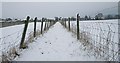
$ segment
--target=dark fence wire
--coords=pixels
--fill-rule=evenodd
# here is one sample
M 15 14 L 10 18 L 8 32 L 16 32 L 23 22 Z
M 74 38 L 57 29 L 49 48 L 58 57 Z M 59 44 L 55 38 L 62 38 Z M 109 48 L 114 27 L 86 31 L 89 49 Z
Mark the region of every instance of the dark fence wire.
M 15 54 L 13 50 L 15 49 L 17 53 L 18 51 L 20 53 L 22 50 L 18 47 L 20 47 L 20 44 L 23 32 L 23 29 L 19 29 L 21 30 L 12 33 L 3 37 L 3 35 L 0 39 L 1 43 L 0 44 L 1 45 L 0 47 L 1 49 L 0 50 L 2 53 L 2 57 L 0 54 L 0 58 L 2 58 L 2 61 L 6 61 L 13 60 L 14 59 L 12 55 L 11 57 L 10 54 Z M 25 42 L 27 45 L 33 40 L 34 40 L 33 34 L 34 32 L 32 28 L 28 28 L 27 31 L 27 35 L 26 33 L 27 36 L 25 38 Z M 55 21 L 54 20 L 52 21 L 47 22 L 46 30 L 42 30 L 44 31 L 43 32 L 48 30 L 51 26 L 55 24 Z M 39 32 L 41 32 L 40 28 L 41 27 L 37 28 L 36 33 L 37 31 L 36 35 L 37 33 L 36 37 L 42 33 Z M 44 25 L 46 21 L 43 21 L 43 23 Z M 40 22 L 38 23 L 39 27 L 41 24 L 39 24 Z M 45 28 L 43 24 L 43 29 Z M 3 33 L 5 32 L 3 31 L 2 31 Z
M 114 61 L 118 61 L 118 44 L 119 46 L 118 40 L 118 36 L 120 33 L 118 31 L 118 26 L 120 26 L 120 23 L 119 25 L 117 21 L 116 23 L 113 19 L 113 21 L 101 21 L 103 22 L 99 21 L 91 22 L 90 21 L 82 22 L 81 20 L 80 25 L 80 41 L 84 43 L 82 44 L 85 45 L 85 49 L 86 47 L 89 51 L 89 49 L 93 51 L 93 53 L 92 53 L 88 51 L 88 56 L 92 54 L 93 55 L 97 58 L 100 58 L 104 60 Z M 71 24 L 70 28 L 71 26 L 71 31 L 76 34 L 77 30 L 76 22 L 74 21 L 72 22 L 71 20 Z M 68 25 L 67 23 L 67 28 L 69 28 Z
M 23 29 L 20 29 L 20 30 L 10 34 L 6 36 L 0 38 L 0 40 L 3 42 L 0 44 L 1 46 L 3 54 L 4 53 L 8 53 L 10 48 L 12 48 L 19 44 L 20 42 L 20 41 L 22 34 Z

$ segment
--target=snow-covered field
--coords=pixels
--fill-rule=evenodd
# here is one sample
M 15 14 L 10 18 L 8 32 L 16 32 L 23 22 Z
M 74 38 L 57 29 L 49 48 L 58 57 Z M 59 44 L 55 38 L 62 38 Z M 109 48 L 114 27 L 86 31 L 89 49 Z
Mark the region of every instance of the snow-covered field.
M 92 54 L 97 57 L 100 58 L 104 58 L 106 60 L 118 60 L 118 41 L 119 43 L 118 38 L 118 19 L 115 20 L 102 20 L 90 21 L 92 20 L 88 21 L 80 21 L 79 23 L 80 27 L 79 25 L 80 29 L 80 35 L 81 41 L 84 41 L 84 43 L 89 43 L 89 47 L 87 46 L 89 50 L 90 47 L 93 51 Z M 77 31 L 76 27 L 77 23 L 76 21 L 71 21 L 71 28 L 72 32 L 76 33 Z M 67 25 L 68 27 L 68 22 Z
M 19 47 L 20 42 L 21 40 L 24 27 L 24 24 L 20 25 L 16 25 L 2 28 L 0 28 L 1 33 L 0 36 L 0 42 L 1 40 L 0 45 L 0 52 L 2 53 L 3 51 L 4 54 L 8 54 L 6 53 L 11 49 L 9 48 L 15 47 Z M 30 34 L 34 31 L 34 23 L 32 22 L 33 23 L 29 23 L 28 26 L 25 40 L 27 40 L 28 39 Z M 41 29 L 41 22 L 37 22 L 37 27 L 36 25 L 37 29 L 38 30 L 40 31 Z M 44 27 L 45 22 L 44 24 L 43 22 L 43 27 Z M 1 58 L 1 53 L 0 56 Z M 45 28 L 43 28 L 43 29 L 44 29 Z
M 55 61 L 63 60 L 70 61 L 68 60 L 75 61 L 73 60 L 80 61 L 87 61 L 94 60 L 92 61 L 99 60 L 118 60 L 118 20 L 100 20 L 98 21 L 80 21 L 80 38 L 81 38 L 80 42 L 75 39 L 73 34 L 73 38 L 72 39 L 72 35 L 59 24 L 61 23 L 57 23 L 44 35 L 39 37 L 35 42 L 30 44 L 30 48 L 26 49 L 28 50 L 23 52 L 25 53 L 23 54 L 19 57 L 15 59 L 16 61 L 18 60 L 22 61 L 27 60 L 25 61 L 30 60 L 36 61 L 43 60 L 41 61 L 48 60 L 57 60 Z M 15 47 L 19 47 L 24 26 L 24 24 L 20 25 L 18 25 L 1 28 L 0 29 L 1 33 L 0 34 L 0 53 L 1 51 L 0 57 L 2 53 L 2 52 L 7 53 L 7 50 L 8 52 L 10 48 Z M 27 31 L 26 38 L 25 40 L 29 39 L 31 34 L 33 31 L 34 23 L 29 23 Z M 76 33 L 76 21 L 71 21 L 71 28 L 72 32 Z M 40 30 L 41 28 L 41 23 L 39 22 L 37 22 L 37 30 Z M 66 56 L 61 56 L 64 55 Z M 34 56 L 34 60 L 33 58 Z M 86 45 L 88 46 L 85 46 Z
M 90 56 L 90 58 L 87 54 L 87 51 L 84 50 L 82 45 L 76 38 L 71 35 L 73 35 L 72 33 L 67 31 L 58 21 L 57 23 L 48 30 L 44 35 L 37 38 L 34 42 L 30 44 L 28 49 L 21 54 L 22 55 L 13 60 L 16 61 L 101 61 L 101 59 L 98 59 L 93 56 Z

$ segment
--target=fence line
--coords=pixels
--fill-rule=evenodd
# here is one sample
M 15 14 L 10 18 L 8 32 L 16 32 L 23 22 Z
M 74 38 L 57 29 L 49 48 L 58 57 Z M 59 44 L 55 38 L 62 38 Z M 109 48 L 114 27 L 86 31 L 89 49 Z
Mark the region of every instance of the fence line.
M 118 49 L 118 45 L 120 45 L 118 42 L 119 42 L 118 40 L 118 36 L 120 33 L 118 31 L 118 27 L 120 24 L 118 24 L 118 20 L 106 20 L 102 21 L 98 20 L 100 21 L 80 21 L 79 25 L 80 29 L 79 28 L 80 32 L 80 35 L 79 33 L 80 38 L 80 42 L 86 47 L 84 49 L 90 50 L 88 52 L 88 56 L 90 55 L 94 55 L 94 57 L 104 59 L 102 60 L 113 61 L 118 61 L 118 53 L 119 55 Z M 71 26 L 70 27 L 71 27 L 70 31 L 72 31 L 75 35 L 79 35 L 77 33 L 78 28 L 77 30 L 77 22 L 75 21 L 70 21 L 71 22 Z M 61 23 L 64 27 L 65 25 L 64 21 L 61 21 Z M 69 30 L 69 25 L 70 24 L 66 24 L 67 29 Z M 93 51 L 95 53 L 92 53 Z M 68 22 L 69 22 L 69 21 L 65 21 Z M 91 50 L 92 52 L 90 52 Z
M 0 54 L 0 57 L 2 57 L 2 62 L 3 61 L 9 61 L 15 58 L 12 56 L 17 56 L 15 55 L 17 51 L 18 54 L 22 49 L 19 48 L 20 44 L 20 43 L 22 36 L 23 29 L 19 29 L 21 30 L 14 32 L 10 34 L 0 38 L 0 41 L 2 41 L 2 43 L 0 43 L 1 46 L 0 47 L 1 48 L 0 51 L 2 52 L 2 56 Z M 31 29 L 33 28 L 29 28 L 25 30 L 28 32 L 24 35 L 26 35 L 24 43 L 27 45 L 34 40 L 34 34 L 36 34 L 36 37 L 35 38 L 39 36 L 41 34 L 41 28 L 35 29 L 37 30 Z M 55 22 L 56 21 L 52 20 L 45 21 L 47 20 L 43 21 L 43 22 L 42 26 L 43 25 L 47 22 L 47 26 L 45 31 L 43 30 L 42 32 L 43 32 L 47 31 L 51 26 L 55 24 Z M 30 25 L 36 25 L 31 23 L 27 26 L 29 27 L 33 27 L 34 29 L 34 27 Z M 37 21 L 36 23 L 37 25 L 41 25 L 42 24 L 37 24 L 38 23 L 42 23 L 40 22 Z M 44 30 L 44 25 L 43 27 L 42 30 L 43 28 Z M 52 22 L 54 23 L 49 23 Z M 15 50 L 15 54 L 14 52 Z M 4 31 L 3 32 L 4 34 Z M 37 33 L 34 33 L 35 32 Z

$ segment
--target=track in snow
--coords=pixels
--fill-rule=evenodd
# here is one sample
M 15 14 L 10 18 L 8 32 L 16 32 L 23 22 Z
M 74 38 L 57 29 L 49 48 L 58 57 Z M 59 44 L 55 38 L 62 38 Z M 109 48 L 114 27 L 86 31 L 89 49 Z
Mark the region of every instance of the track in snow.
M 19 58 L 18 56 L 15 60 L 16 61 L 85 61 L 89 60 L 88 61 L 92 60 L 94 61 L 98 59 L 96 59 L 92 56 L 90 57 L 86 55 L 88 53 L 86 52 L 81 49 L 82 47 L 80 42 L 78 41 L 77 40 L 77 39 L 73 37 L 71 32 L 69 32 L 58 22 L 50 28 L 44 35 L 38 38 L 33 43 L 29 44 L 29 48 L 23 52 L 22 53 Z

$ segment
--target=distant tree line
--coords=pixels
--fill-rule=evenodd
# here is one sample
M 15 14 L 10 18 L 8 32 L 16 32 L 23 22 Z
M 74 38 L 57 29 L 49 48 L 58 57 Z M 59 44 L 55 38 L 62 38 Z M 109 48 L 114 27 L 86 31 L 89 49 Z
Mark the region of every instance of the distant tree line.
M 62 17 L 55 17 L 55 21 L 59 21 L 60 20 L 64 21 L 68 21 L 69 18 L 70 18 L 71 21 L 75 21 L 76 19 L 76 17 L 72 17 L 74 16 L 71 17 L 66 17 L 68 18 Z
M 17 21 L 21 21 L 21 19 L 17 19 L 17 18 L 14 19 L 10 18 L 6 18 L 4 19 L 0 18 L 1 21 L 5 22 L 10 21 L 8 22 Z
M 95 15 L 95 17 L 91 18 L 91 17 L 86 15 L 83 19 L 82 17 L 81 20 L 100 20 L 113 19 L 120 19 L 120 15 L 111 15 L 113 14 L 104 15 L 101 13 L 97 13 L 99 14 Z
M 103 13 L 99 13 L 97 14 L 93 17 L 85 15 L 85 17 L 80 17 L 80 20 L 101 20 L 114 19 L 120 19 L 120 15 L 118 14 L 114 15 L 110 14 L 106 15 L 103 15 Z M 62 20 L 63 21 L 68 21 L 69 18 L 70 18 L 71 21 L 76 21 L 76 17 L 72 16 L 72 17 L 66 17 L 68 18 L 62 17 L 54 17 L 55 22 L 56 21 Z M 0 18 L 0 20 L 5 21 L 12 21 L 10 22 L 15 21 L 23 21 L 25 20 L 18 19 L 6 18 L 4 19 Z M 43 19 L 51 21 L 49 20 L 53 20 L 54 19 L 50 19 L 44 18 Z M 30 20 L 32 23 L 34 21 L 32 17 Z M 37 20 L 40 21 L 42 20 Z
M 101 20 L 114 19 L 120 19 L 120 15 L 114 15 L 110 14 L 106 15 L 103 15 L 103 13 L 99 13 L 97 14 L 93 17 L 85 15 L 85 17 L 80 17 L 80 19 L 81 21 L 86 20 Z M 68 18 L 71 18 L 69 19 L 72 21 L 76 21 L 76 17 L 72 17 L 74 16 L 71 17 L 67 17 L 67 18 L 63 17 L 55 17 L 56 22 L 57 21 L 61 20 L 64 21 L 68 21 Z

